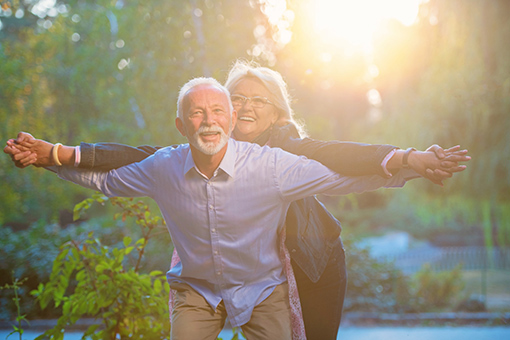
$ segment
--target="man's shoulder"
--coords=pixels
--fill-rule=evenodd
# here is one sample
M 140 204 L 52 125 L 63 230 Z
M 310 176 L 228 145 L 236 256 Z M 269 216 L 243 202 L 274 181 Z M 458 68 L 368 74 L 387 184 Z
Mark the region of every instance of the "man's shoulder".
M 189 144 L 185 143 L 187 144 L 175 144 L 158 149 L 155 154 L 162 154 L 160 155 L 172 154 L 176 155 L 186 150 L 189 150 Z
M 174 159 L 182 158 L 185 159 L 189 151 L 189 144 L 178 144 L 176 145 L 172 145 L 165 147 L 162 148 L 158 150 L 154 153 L 154 156 L 157 160 Z
M 283 150 L 278 147 L 262 146 L 254 143 L 238 141 L 232 139 L 231 141 L 236 153 L 238 158 L 251 158 L 260 159 L 260 157 L 284 157 L 288 156 L 292 157 L 295 156 Z

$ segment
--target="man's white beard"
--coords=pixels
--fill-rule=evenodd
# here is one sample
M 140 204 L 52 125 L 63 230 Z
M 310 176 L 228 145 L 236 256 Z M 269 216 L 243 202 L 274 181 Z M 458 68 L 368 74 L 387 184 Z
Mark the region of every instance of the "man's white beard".
M 189 143 L 201 152 L 208 155 L 213 155 L 219 152 L 228 142 L 229 137 L 221 128 L 217 126 L 213 126 L 209 127 L 201 126 L 197 132 L 195 132 L 193 136 L 188 136 Z M 206 133 L 209 132 L 220 132 L 220 140 L 218 143 L 210 142 L 204 142 L 200 137 L 200 133 Z M 230 123 L 229 132 L 230 133 L 231 125 Z

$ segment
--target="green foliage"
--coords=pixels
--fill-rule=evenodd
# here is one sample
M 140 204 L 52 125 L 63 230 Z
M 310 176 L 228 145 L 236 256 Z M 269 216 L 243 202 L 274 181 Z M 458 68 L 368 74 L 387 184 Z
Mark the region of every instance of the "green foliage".
M 2 288 L 0 285 L 0 290 L 5 289 L 13 290 L 14 294 L 13 301 L 16 307 L 16 311 L 17 313 L 15 321 L 17 322 L 17 325 L 12 325 L 13 330 L 7 337 L 13 334 L 18 333 L 19 335 L 19 339 L 21 340 L 24 330 L 22 326 L 22 322 L 26 322 L 29 326 L 29 323 L 24 314 L 22 316 L 21 307 L 19 293 L 18 293 L 23 283 L 27 279 L 19 280 L 18 278 L 14 278 L 14 272 L 13 275 L 13 280 L 12 284 L 5 284 Z
M 122 216 L 133 216 L 142 231 L 142 237 L 134 243 L 129 236 L 124 237 L 122 246 L 118 248 L 106 246 L 90 232 L 85 240 L 81 242 L 72 240 L 62 245 L 58 254 L 53 263 L 49 281 L 45 284 L 41 284 L 31 293 L 36 297 L 43 310 L 51 304 L 56 308 L 61 308 L 61 315 L 56 326 L 39 337 L 41 339 L 47 336 L 62 340 L 65 327 L 76 323 L 82 317 L 92 317 L 101 320 L 103 328 L 99 329 L 99 325 L 90 326 L 83 336 L 95 339 L 112 339 L 128 337 L 138 339 L 164 339 L 168 337 L 169 331 L 168 299 L 169 289 L 165 275 L 160 271 L 154 271 L 148 274 L 140 274 L 140 264 L 152 232 L 158 227 L 162 219 L 158 216 L 152 216 L 148 207 L 142 202 L 135 202 L 131 199 L 111 198 L 112 204 L 120 206 L 123 210 Z M 96 193 L 92 198 L 86 200 L 76 206 L 75 212 L 80 213 L 90 208 L 92 202 L 102 203 L 109 199 Z M 126 259 L 134 255 L 136 264 L 133 268 Z
M 10 273 L 14 271 L 16 277 L 25 277 L 26 279 L 20 288 L 21 304 L 22 309 L 29 318 L 55 317 L 59 312 L 50 306 L 42 312 L 28 292 L 37 288 L 39 283 L 48 281 L 53 262 L 59 251 L 59 246 L 72 240 L 82 244 L 87 238 L 88 232 L 93 231 L 95 237 L 101 240 L 102 244 L 112 247 L 121 247 L 124 236 L 129 235 L 134 239 L 143 238 L 143 233 L 136 223 L 130 223 L 130 219 L 123 222 L 121 217 L 116 221 L 109 217 L 96 218 L 63 228 L 55 224 L 46 224 L 42 221 L 35 223 L 25 230 L 14 231 L 10 228 L 0 228 L 0 280 L 0 285 L 9 284 Z M 132 267 L 138 266 L 141 273 L 147 274 L 154 271 L 167 269 L 173 248 L 166 228 L 160 226 L 150 234 L 156 236 L 144 248 L 145 253 L 149 254 L 150 261 L 132 256 L 127 259 Z M 0 311 L 0 318 L 9 318 L 16 313 L 16 307 L 12 302 L 13 294 L 12 290 L 1 290 L 0 295 L 0 303 L 2 307 Z M 146 214 L 141 202 L 129 200 L 122 202 L 113 200 L 117 203 L 133 206 L 132 213 Z M 160 223 L 161 218 L 156 215 L 146 219 L 150 223 L 155 224 Z M 128 212 L 121 212 L 120 214 L 128 217 Z M 99 202 L 103 195 L 96 195 Z M 92 199 L 84 201 L 89 203 Z
M 510 167 L 504 155 L 508 155 L 510 140 L 508 135 L 510 102 L 510 62 L 507 42 L 510 38 L 510 21 L 506 14 L 510 9 L 509 2 L 502 0 L 488 2 L 453 0 L 434 0 L 422 5 L 419 24 L 407 33 L 411 36 L 420 36 L 420 40 L 408 39 L 400 41 L 391 52 L 387 47 L 388 41 L 381 41 L 374 54 L 381 73 L 377 80 L 380 91 L 384 91 L 387 108 L 385 113 L 387 117 L 375 129 L 383 128 L 384 136 L 398 145 L 416 145 L 424 147 L 433 142 L 450 146 L 458 143 L 470 150 L 473 159 L 465 173 L 449 182 L 446 193 L 456 192 L 496 201 L 507 201 L 510 185 Z M 398 53 L 405 48 L 411 55 L 407 58 L 399 58 Z M 407 47 L 409 41 L 414 41 L 412 48 Z M 431 19 L 438 19 L 437 24 L 431 24 Z
M 82 317 L 93 317 L 102 320 L 103 329 L 99 330 L 96 325 L 92 326 L 85 332 L 84 336 L 92 335 L 93 339 L 125 337 L 137 338 L 166 339 L 169 333 L 168 298 L 169 289 L 164 273 L 157 271 L 147 274 L 139 274 L 135 268 L 126 268 L 123 260 L 134 250 L 141 254 L 144 248 L 146 238 L 133 243 L 129 237 L 124 238 L 125 248 L 112 248 L 102 245 L 91 233 L 86 241 L 80 244 L 72 241 L 62 246 L 61 250 L 54 262 L 49 282 L 41 285 L 33 292 L 43 309 L 52 301 L 56 307 L 62 306 L 62 315 L 58 320 L 57 326 L 44 334 L 57 338 L 62 335 L 65 327 L 74 324 Z M 73 279 L 77 286 L 71 292 L 67 292 Z
M 426 230 L 433 236 L 432 228 L 458 229 L 464 227 L 463 236 L 470 236 L 474 225 L 477 235 L 485 232 L 488 244 L 497 238 L 507 240 L 508 230 L 508 208 L 510 188 L 510 133 L 510 60 L 509 56 L 510 26 L 510 2 L 505 0 L 481 1 L 447 0 L 430 0 L 421 4 L 417 22 L 409 27 L 392 20 L 375 35 L 373 53 L 367 59 L 346 47 L 324 39 L 307 25 L 306 2 L 293 3 L 293 8 L 297 11 L 291 43 L 279 54 L 278 68 L 288 79 L 296 101 L 295 109 L 305 120 L 312 137 L 319 139 L 334 139 L 391 144 L 404 148 L 411 146 L 423 149 L 434 143 L 447 147 L 459 144 L 468 150 L 471 157 L 467 170 L 446 181 L 443 189 L 428 183 L 415 184 L 385 199 L 399 205 L 385 221 L 380 221 L 380 214 L 370 214 L 364 219 L 357 219 L 354 228 L 363 223 L 378 228 L 392 228 L 398 222 L 417 231 Z M 371 116 L 365 94 L 372 88 L 378 89 L 382 99 L 379 118 Z M 365 81 L 369 65 L 363 59 L 376 66 L 378 75 L 370 82 Z M 440 206 L 451 199 L 456 205 L 455 212 L 447 213 L 453 205 Z M 487 201 L 490 206 L 490 215 L 484 206 L 478 201 Z M 331 62 L 323 62 L 320 57 L 326 53 Z M 414 198 L 414 191 L 423 198 L 420 203 Z M 408 211 L 420 211 L 419 220 Z M 501 246 L 509 243 L 497 241 Z M 343 213 L 337 215 L 345 220 Z
M 93 231 L 95 236 L 105 244 L 112 246 L 120 245 L 128 226 L 120 221 L 116 222 L 108 217 L 77 224 L 63 228 L 55 224 L 47 224 L 42 220 L 33 224 L 25 230 L 14 231 L 6 227 L 0 228 L 0 269 L 0 285 L 9 284 L 12 270 L 16 277 L 22 277 L 26 278 L 19 290 L 22 310 L 26 313 L 28 318 L 45 317 L 55 317 L 58 311 L 47 308 L 43 313 L 28 293 L 32 290 L 36 289 L 39 283 L 48 281 L 53 262 L 58 253 L 61 245 L 72 240 L 83 242 L 86 238 L 89 231 Z M 171 250 L 168 246 L 169 237 L 160 237 L 147 247 L 163 256 L 143 265 L 144 272 L 149 272 L 158 268 L 165 268 L 168 264 L 168 259 Z M 8 318 L 15 313 L 16 307 L 12 302 L 12 290 L 1 290 L 0 295 L 0 303 L 2 307 L 0 311 L 0 318 Z M 165 236 L 169 233 L 165 231 Z
M 268 24 L 257 2 L 230 0 L 219 2 L 206 0 L 188 1 L 171 0 L 165 1 L 154 0 L 139 2 L 99 0 L 91 1 L 70 0 L 57 3 L 58 15 L 52 16 L 39 12 L 39 17 L 29 12 L 39 1 L 13 2 L 13 14 L 20 6 L 26 10 L 23 18 L 1 17 L 3 27 L 0 31 L 0 72 L 2 79 L 0 86 L 0 135 L 3 140 L 16 137 L 17 131 L 28 131 L 38 138 L 75 145 L 82 141 L 107 141 L 137 144 L 168 145 L 184 141 L 174 126 L 177 93 L 180 86 L 193 76 L 211 75 L 222 81 L 230 63 L 238 57 L 248 57 L 247 52 L 256 42 L 252 29 L 258 24 Z M 3 193 L 0 211 L 0 224 L 15 222 L 31 223 L 41 218 L 53 222 L 61 209 L 71 210 L 73 205 L 83 198 L 83 189 L 63 183 L 53 176 L 32 171 L 21 172 L 12 165 L 8 157 L 0 157 L 0 189 Z
M 439 272 L 434 272 L 430 265 L 426 265 L 413 277 L 414 293 L 416 300 L 416 305 L 419 311 L 431 311 L 451 305 L 458 297 L 464 286 L 462 275 L 462 269 L 460 265 L 451 271 Z
M 347 250 L 346 255 L 348 278 L 348 285 L 346 298 L 343 310 L 350 311 L 398 312 L 404 312 L 408 311 L 412 308 L 411 299 L 410 284 L 409 279 L 391 263 L 376 260 L 371 257 L 367 249 L 363 249 L 358 247 L 350 241 L 344 242 Z
M 372 258 L 367 249 L 362 249 L 349 241 L 345 242 L 347 250 L 346 254 L 348 277 L 348 286 L 344 310 L 349 311 L 380 312 L 432 312 L 450 306 L 459 299 L 464 286 L 461 267 L 456 267 L 453 271 L 434 272 L 430 265 L 426 264 L 414 276 L 406 276 L 390 262 Z

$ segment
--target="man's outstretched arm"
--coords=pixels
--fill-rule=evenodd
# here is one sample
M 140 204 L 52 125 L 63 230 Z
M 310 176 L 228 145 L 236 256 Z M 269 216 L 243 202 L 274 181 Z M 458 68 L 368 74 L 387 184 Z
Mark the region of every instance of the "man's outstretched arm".
M 103 171 L 107 171 L 121 167 L 132 163 L 139 162 L 156 152 L 160 147 L 147 146 L 147 145 L 136 147 L 114 143 L 99 143 L 91 144 L 82 142 L 79 147 L 74 147 L 63 145 L 58 147 L 56 154 L 60 163 L 64 165 L 68 165 L 86 169 L 91 169 Z M 54 145 L 43 140 L 35 139 L 31 134 L 24 132 L 20 132 L 16 139 L 11 139 L 7 141 L 7 145 L 4 149 L 5 153 L 9 154 L 17 167 L 22 168 L 32 165 L 39 167 L 45 167 L 56 165 L 51 153 Z
M 55 159 L 65 165 L 73 165 L 82 168 L 106 171 L 142 160 L 157 151 L 158 147 L 145 146 L 136 148 L 126 145 L 113 143 L 81 144 L 81 153 L 79 148 L 66 146 L 59 146 L 55 153 L 52 144 L 42 140 L 36 140 L 31 134 L 20 132 L 16 140 L 12 139 L 8 141 L 4 152 L 10 154 L 17 167 L 22 168 L 32 164 L 36 166 L 48 166 L 55 165 Z M 415 157 L 420 151 L 408 155 L 408 164 L 411 169 L 436 184 L 442 185 L 443 180 L 451 177 L 453 173 L 463 171 L 466 167 L 458 163 L 470 160 L 466 150 L 460 150 L 459 146 L 444 150 L 436 144 L 425 150 L 434 152 L 438 159 L 438 164 L 434 164 L 434 168 L 427 168 L 427 164 L 421 162 L 419 157 Z M 397 171 L 403 167 L 402 161 L 405 150 L 395 149 L 385 167 L 391 171 Z M 322 157 L 312 158 L 329 167 L 340 174 L 345 174 L 332 165 L 327 160 L 336 158 L 328 152 L 327 158 L 324 152 L 314 152 L 315 156 L 323 155 Z M 380 170 L 373 170 L 367 174 L 378 174 Z M 329 145 L 333 142 L 321 142 Z M 337 152 L 337 145 L 332 149 Z M 363 154 L 370 153 L 367 149 Z M 385 153 L 394 148 L 390 147 Z M 342 150 L 351 147 L 343 147 Z M 315 144 L 320 142 L 315 140 Z

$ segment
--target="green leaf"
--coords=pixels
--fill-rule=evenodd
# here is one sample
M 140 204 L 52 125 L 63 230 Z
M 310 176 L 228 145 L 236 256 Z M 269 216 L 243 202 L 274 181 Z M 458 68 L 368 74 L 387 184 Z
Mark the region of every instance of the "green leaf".
M 101 273 L 106 269 L 106 265 L 103 263 L 98 264 L 95 268 L 95 270 L 97 273 Z
M 162 289 L 162 284 L 160 280 L 155 280 L 154 283 L 153 287 L 154 291 L 155 294 L 157 295 L 161 293 Z
M 127 236 L 125 236 L 123 240 L 123 243 L 126 248 L 129 244 L 131 244 L 132 240 L 131 237 Z
M 97 279 L 97 281 L 110 281 L 111 279 L 110 277 L 104 274 L 101 274 Z

